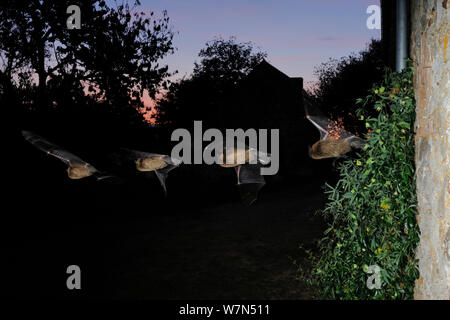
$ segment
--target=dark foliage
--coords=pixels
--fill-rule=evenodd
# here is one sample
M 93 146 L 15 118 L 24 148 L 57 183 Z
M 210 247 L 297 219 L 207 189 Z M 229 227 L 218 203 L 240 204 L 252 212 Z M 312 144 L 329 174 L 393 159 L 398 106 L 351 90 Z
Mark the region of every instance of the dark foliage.
M 315 73 L 318 78 L 318 82 L 316 86 L 309 90 L 310 95 L 312 96 L 319 108 L 334 120 L 341 118 L 347 128 L 354 133 L 360 134 L 366 131 L 357 120 L 355 100 L 364 95 L 370 90 L 374 83 L 380 82 L 384 75 L 384 66 L 382 46 L 382 42 L 378 40 L 372 40 L 367 49 L 362 51 L 358 54 L 354 54 L 338 59 L 331 59 L 315 68 Z
M 102 118 L 103 122 L 113 119 L 127 123 L 139 124 L 143 121 L 140 113 L 143 107 L 142 98 L 145 90 L 153 98 L 160 88 L 167 86 L 168 66 L 160 66 L 157 61 L 174 51 L 172 41 L 173 33 L 169 25 L 169 19 L 165 11 L 162 18 L 154 18 L 153 12 L 145 13 L 137 10 L 138 1 L 131 7 L 127 2 L 116 7 L 109 7 L 104 0 L 89 0 L 81 3 L 81 29 L 68 29 L 66 25 L 68 1 L 35 1 L 26 2 L 4 1 L 0 7 L 0 40 L 2 103 L 7 104 L 17 113 L 20 105 L 23 113 L 19 118 L 36 117 L 39 112 L 41 118 L 46 118 L 46 114 L 55 112 L 66 120 L 72 117 L 72 112 L 84 114 L 85 119 L 94 118 Z
M 389 73 L 384 80 L 362 99 L 357 99 L 362 105 L 358 111 L 361 122 L 371 131 L 367 135 L 367 144 L 356 159 L 347 159 L 339 167 L 340 179 L 335 186 L 327 185 L 328 202 L 323 213 L 329 223 L 328 227 L 319 243 L 319 252 L 315 253 L 309 251 L 309 258 L 313 265 L 310 271 L 300 267 L 300 276 L 316 287 L 321 298 L 336 299 L 413 299 L 414 282 L 418 277 L 418 267 L 415 252 L 419 239 L 419 230 L 416 219 L 417 207 L 415 187 L 414 150 L 414 137 L 415 103 L 413 87 L 413 68 L 407 68 L 401 73 Z M 374 272 L 378 272 L 380 283 L 378 288 L 367 285 Z

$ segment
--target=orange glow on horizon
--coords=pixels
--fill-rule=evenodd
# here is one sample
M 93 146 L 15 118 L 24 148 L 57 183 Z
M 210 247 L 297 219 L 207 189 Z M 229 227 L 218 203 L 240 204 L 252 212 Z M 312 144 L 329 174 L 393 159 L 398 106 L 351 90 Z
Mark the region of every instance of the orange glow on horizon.
M 147 123 L 151 124 L 155 124 L 156 122 L 153 116 L 157 114 L 157 111 L 155 110 L 156 100 L 152 99 L 148 94 L 147 90 L 145 90 L 142 99 L 144 106 L 140 111 L 140 112 Z
M 152 99 L 149 95 L 147 90 L 144 90 L 144 93 L 141 100 L 144 105 L 144 107 L 140 108 L 139 111 L 143 117 L 145 122 L 149 123 L 150 124 L 155 124 L 156 122 L 154 118 L 153 117 L 157 112 L 154 108 L 156 104 L 156 100 Z M 93 94 L 89 91 L 89 84 L 85 82 L 84 87 L 83 91 L 86 96 Z M 97 87 L 93 86 L 92 87 L 94 90 L 95 94 L 98 94 L 100 91 Z M 100 101 L 103 99 L 101 97 Z

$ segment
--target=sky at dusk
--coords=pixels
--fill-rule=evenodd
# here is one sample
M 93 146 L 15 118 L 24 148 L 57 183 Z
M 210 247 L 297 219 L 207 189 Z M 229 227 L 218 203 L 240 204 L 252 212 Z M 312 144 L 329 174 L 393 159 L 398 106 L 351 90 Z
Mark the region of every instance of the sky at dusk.
M 208 41 L 219 35 L 226 39 L 235 35 L 238 42 L 252 42 L 268 54 L 268 61 L 288 76 L 304 78 L 305 84 L 315 80 L 313 73 L 314 67 L 330 58 L 338 58 L 364 49 L 371 38 L 380 39 L 381 30 L 369 30 L 366 26 L 366 21 L 369 16 L 366 12 L 369 5 L 379 5 L 379 0 L 286 0 L 280 1 L 264 0 L 141 0 L 141 8 L 153 11 L 160 17 L 163 10 L 167 10 L 173 30 L 177 32 L 174 38 L 174 45 L 178 48 L 177 52 L 163 61 L 169 65 L 170 69 L 180 71 L 174 78 L 179 78 L 192 72 L 194 61 L 199 60 L 198 54 Z
M 205 47 L 206 42 L 212 40 L 217 36 L 227 39 L 232 36 L 236 37 L 237 42 L 251 42 L 258 48 L 268 54 L 267 61 L 289 76 L 304 78 L 304 88 L 312 86 L 315 80 L 314 68 L 332 58 L 339 58 L 364 50 L 372 38 L 380 39 L 382 30 L 369 30 L 365 24 L 369 16 L 366 11 L 370 5 L 380 5 L 380 0 L 212 0 L 140 0 L 141 5 L 138 10 L 153 11 L 157 18 L 162 16 L 163 10 L 167 11 L 172 29 L 175 33 L 174 45 L 177 49 L 175 53 L 165 58 L 160 64 L 168 64 L 171 72 L 178 70 L 178 74 L 170 78 L 175 80 L 191 74 L 195 61 L 199 61 L 198 52 Z M 145 93 L 142 101 L 147 108 L 152 108 L 155 102 Z M 144 111 L 145 118 L 150 122 L 155 110 Z M 121 0 L 108 0 L 109 5 L 121 4 Z M 134 0 L 128 0 L 131 5 Z

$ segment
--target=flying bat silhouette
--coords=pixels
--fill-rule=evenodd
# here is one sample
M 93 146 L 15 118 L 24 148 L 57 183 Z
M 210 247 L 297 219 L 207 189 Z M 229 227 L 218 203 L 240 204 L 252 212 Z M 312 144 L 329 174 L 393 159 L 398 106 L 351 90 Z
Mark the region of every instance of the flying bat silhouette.
M 340 126 L 323 115 L 319 109 L 313 105 L 309 99 L 305 97 L 304 102 L 306 117 L 320 132 L 320 140 L 313 144 L 313 146 L 309 148 L 309 154 L 312 159 L 338 158 L 343 156 L 354 148 L 363 148 L 366 143 L 364 140 L 350 133 Z
M 114 175 L 108 174 L 100 171 L 90 164 L 68 151 L 63 149 L 56 145 L 48 141 L 42 137 L 32 132 L 28 131 L 22 131 L 22 134 L 26 141 L 30 143 L 35 147 L 40 150 L 63 161 L 68 167 L 67 170 L 68 177 L 71 179 L 81 179 L 86 177 L 93 176 L 98 180 L 115 177 Z
M 270 155 L 264 152 L 259 151 L 253 148 L 247 147 L 244 143 L 239 143 L 234 147 L 227 147 L 223 148 L 223 151 L 216 154 L 216 162 L 219 166 L 227 168 L 234 167 L 237 177 L 237 185 L 243 204 L 249 206 L 257 200 L 259 191 L 265 184 L 265 180 L 261 173 L 261 167 L 270 163 Z
M 169 172 L 181 164 L 181 160 L 165 155 L 157 154 L 123 148 L 121 149 L 128 154 L 128 158 L 130 158 L 135 162 L 137 170 L 146 174 L 151 174 L 154 172 L 163 188 L 165 196 L 167 196 L 167 191 L 166 182 Z

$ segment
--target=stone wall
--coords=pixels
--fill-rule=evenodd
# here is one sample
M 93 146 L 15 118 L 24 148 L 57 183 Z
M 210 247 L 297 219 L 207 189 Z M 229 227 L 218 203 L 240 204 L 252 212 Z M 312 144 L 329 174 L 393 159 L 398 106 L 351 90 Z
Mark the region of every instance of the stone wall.
M 415 283 L 415 299 L 450 299 L 450 159 L 450 134 L 449 67 L 450 49 L 448 45 L 449 29 L 448 8 L 447 0 L 411 0 L 411 56 L 413 60 L 415 69 L 414 85 L 417 104 L 416 135 L 416 167 L 417 173 L 418 221 L 421 232 L 420 244 L 417 249 L 417 257 L 419 261 L 420 277 Z

